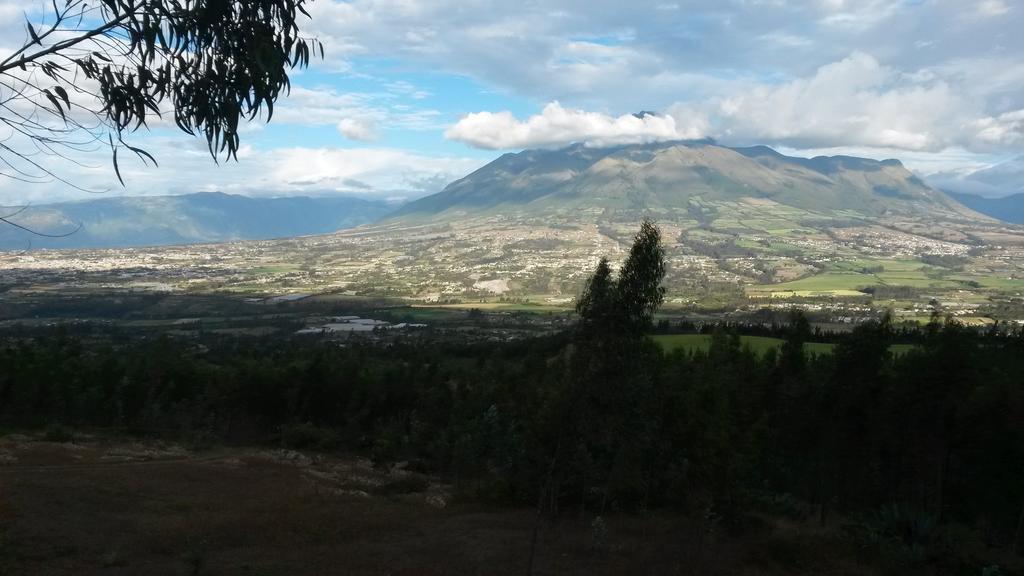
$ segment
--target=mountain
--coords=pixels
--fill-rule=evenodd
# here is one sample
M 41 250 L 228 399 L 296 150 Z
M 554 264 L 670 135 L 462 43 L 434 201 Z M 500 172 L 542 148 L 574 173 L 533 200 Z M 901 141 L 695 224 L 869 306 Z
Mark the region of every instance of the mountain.
M 951 193 L 947 193 L 962 204 L 975 211 L 1006 222 L 1024 224 L 1024 192 L 1000 198 L 989 198 L 967 193 Z
M 1024 156 L 1019 156 L 976 171 L 967 173 L 955 172 L 943 172 L 928 176 L 928 183 L 939 189 L 960 194 L 970 194 L 992 198 L 997 198 L 1017 194 L 1024 194 Z
M 393 208 L 385 202 L 343 197 L 302 197 L 258 198 L 220 193 L 196 193 L 179 196 L 115 197 L 29 207 L 11 218 L 13 222 L 39 232 L 59 234 L 81 228 L 65 238 L 51 238 L 34 235 L 11 226 L 0 226 L 0 249 L 53 248 L 107 248 L 204 243 L 251 239 L 265 239 L 326 233 L 371 222 L 389 213 Z M 16 208 L 6 208 L 5 213 L 16 212 Z
M 767 147 L 731 148 L 706 140 L 621 146 L 600 149 L 577 145 L 558 150 L 531 150 L 503 156 L 431 196 L 409 203 L 396 213 L 398 217 L 448 218 L 453 215 L 493 213 L 511 216 L 549 216 L 557 214 L 598 214 L 602 220 L 635 220 L 639 214 L 665 218 L 693 213 L 695 206 L 748 199 L 763 200 L 791 208 L 825 214 L 855 214 L 867 217 L 944 214 L 953 217 L 978 217 L 957 202 L 918 179 L 897 160 L 880 161 L 843 156 L 807 158 L 787 157 Z
M 896 160 L 875 160 L 845 156 L 792 158 L 764 146 L 733 148 L 702 140 L 598 148 L 576 145 L 557 150 L 531 150 L 505 155 L 430 196 L 409 203 L 378 223 L 335 234 L 309 249 L 329 253 L 330 265 L 344 271 L 344 288 L 355 293 L 405 295 L 429 301 L 496 297 L 564 302 L 576 295 L 599 256 L 621 261 L 642 218 L 652 218 L 661 228 L 669 266 L 665 281 L 671 303 L 764 302 L 774 298 L 863 299 L 872 293 L 912 316 L 935 297 L 965 310 L 979 308 L 963 295 L 1019 293 L 1024 287 L 1024 229 L 988 218 L 925 183 Z

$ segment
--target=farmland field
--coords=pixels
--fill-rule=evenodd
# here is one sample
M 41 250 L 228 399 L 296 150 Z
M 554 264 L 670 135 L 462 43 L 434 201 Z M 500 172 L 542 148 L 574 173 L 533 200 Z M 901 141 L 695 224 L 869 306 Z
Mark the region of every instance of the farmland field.
M 839 297 L 864 296 L 862 289 L 875 286 L 905 287 L 919 289 L 943 291 L 975 287 L 1012 291 L 1024 286 L 1024 281 L 1016 278 L 1001 278 L 990 275 L 976 276 L 959 273 L 954 274 L 951 270 L 929 265 L 921 261 L 904 259 L 856 259 L 851 261 L 830 263 L 823 272 L 786 282 L 748 286 L 747 291 L 751 296 L 765 296 L 769 294 L 775 297 Z
M 829 271 L 820 274 L 784 283 L 752 287 L 750 291 L 765 291 L 774 292 L 793 291 L 828 292 L 840 290 L 845 291 L 855 291 L 861 288 L 879 283 L 875 275 L 838 271 Z

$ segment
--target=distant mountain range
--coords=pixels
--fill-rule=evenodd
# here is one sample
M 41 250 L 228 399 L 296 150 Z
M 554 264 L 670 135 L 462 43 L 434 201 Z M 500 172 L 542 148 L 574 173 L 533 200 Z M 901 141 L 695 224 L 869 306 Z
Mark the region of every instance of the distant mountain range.
M 975 211 L 1003 221 L 1020 224 L 1024 224 L 1024 192 L 1000 198 L 989 198 L 967 193 L 948 193 L 962 204 Z
M 83 201 L 31 206 L 10 219 L 14 222 L 41 233 L 59 234 L 79 229 L 68 237 L 52 238 L 35 235 L 8 225 L 0 225 L 0 249 L 13 250 L 32 248 L 105 248 L 223 242 L 236 240 L 265 239 L 327 233 L 372 222 L 392 211 L 394 207 L 384 202 L 344 197 L 304 197 L 258 198 L 220 193 L 195 193 L 178 196 L 132 197 L 112 197 Z M 5 208 L 6 213 L 14 212 L 17 208 Z
M 997 198 L 1019 194 L 1024 194 L 1024 156 L 1014 158 L 1003 161 L 989 167 L 966 174 L 959 172 L 947 172 L 934 174 L 928 177 L 928 182 L 934 187 L 949 192 L 970 194 L 992 198 Z
M 404 205 L 395 215 L 399 218 L 445 219 L 453 216 L 491 213 L 505 216 L 546 217 L 558 214 L 590 215 L 605 221 L 630 221 L 644 215 L 673 219 L 675 215 L 693 214 L 710 204 L 754 199 L 821 214 L 842 214 L 869 217 L 904 215 L 924 216 L 938 214 L 967 218 L 981 217 L 916 177 L 897 160 L 880 161 L 844 156 L 805 158 L 787 157 L 767 147 L 731 148 L 707 140 L 622 146 L 600 149 L 577 145 L 558 150 L 532 150 L 504 155 L 434 195 Z
M 268 239 L 328 233 L 378 221 L 385 227 L 402 223 L 464 223 L 492 218 L 536 226 L 585 224 L 634 223 L 645 217 L 689 227 L 686 222 L 739 232 L 751 225 L 749 211 L 752 202 L 775 218 L 820 229 L 852 219 L 864 222 L 907 217 L 924 221 L 989 221 L 984 215 L 1021 223 L 1022 197 L 996 200 L 960 195 L 952 197 L 924 183 L 896 160 L 879 161 L 845 156 L 806 158 L 788 157 L 764 146 L 733 148 L 705 140 L 668 142 L 600 148 L 575 145 L 555 150 L 532 150 L 506 154 L 436 193 L 397 208 L 382 201 L 340 197 L 256 198 L 218 193 L 149 197 L 115 197 L 30 207 L 12 220 L 41 233 L 56 234 L 81 228 L 67 238 L 45 238 L 6 226 L 0 226 L 0 249 L 51 248 L 109 248 Z

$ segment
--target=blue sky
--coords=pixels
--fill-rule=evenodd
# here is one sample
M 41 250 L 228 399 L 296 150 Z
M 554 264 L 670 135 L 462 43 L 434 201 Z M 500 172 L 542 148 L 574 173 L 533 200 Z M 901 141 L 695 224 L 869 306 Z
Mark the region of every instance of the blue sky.
M 256 195 L 345 194 L 400 200 L 430 193 L 505 152 L 583 142 L 591 146 L 709 136 L 728 145 L 768 144 L 792 155 L 847 154 L 899 159 L 932 182 L 995 196 L 1024 188 L 1024 36 L 1024 6 L 1018 0 L 730 0 L 654 1 L 566 0 L 503 2 L 485 0 L 315 0 L 305 31 L 324 42 L 328 58 L 294 75 L 292 96 L 278 104 L 273 123 L 246 126 L 239 163 L 211 163 L 202 143 L 165 127 L 132 138 L 156 156 L 162 166 L 122 165 L 127 187 L 117 185 L 104 152 L 85 159 L 86 168 L 62 167 L 77 184 L 109 194 L 156 194 L 216 190 Z M 87 197 L 59 183 L 26 186 L 0 180 L 0 201 L 9 204 Z M 23 33 L 18 14 L 39 10 L 39 0 L 0 0 L 0 50 Z M 630 114 L 642 109 L 658 113 L 640 120 Z

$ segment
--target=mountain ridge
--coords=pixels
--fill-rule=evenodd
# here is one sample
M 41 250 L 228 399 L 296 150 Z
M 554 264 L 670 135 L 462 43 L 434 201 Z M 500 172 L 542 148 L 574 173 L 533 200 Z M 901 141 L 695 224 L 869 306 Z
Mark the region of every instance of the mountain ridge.
M 1017 224 L 1024 224 L 1024 192 L 996 198 L 990 198 L 968 193 L 945 192 L 962 204 L 973 210 L 1002 221 Z
M 634 219 L 637 212 L 686 213 L 694 202 L 737 201 L 742 198 L 764 199 L 799 209 L 830 212 L 855 212 L 868 217 L 897 214 L 922 215 L 937 211 L 953 217 L 975 219 L 981 217 L 908 171 L 898 159 L 876 160 L 848 156 L 788 157 L 767 146 L 726 147 L 709 140 L 698 140 L 593 148 L 578 144 L 556 150 L 529 150 L 507 154 L 447 186 L 443 191 L 408 203 L 395 212 L 392 218 L 443 217 L 447 212 L 474 213 L 501 210 L 522 215 L 542 215 L 558 209 L 591 210 L 601 207 L 610 218 Z
M 374 221 L 393 210 L 387 202 L 349 197 L 311 197 L 307 196 L 262 198 L 215 192 L 200 192 L 174 196 L 111 197 L 29 206 L 10 220 L 34 231 L 50 234 L 74 233 L 60 239 L 41 236 L 9 226 L 0 226 L 0 249 L 52 248 L 67 249 L 90 248 L 114 248 L 223 242 L 239 240 L 258 240 L 334 232 Z

